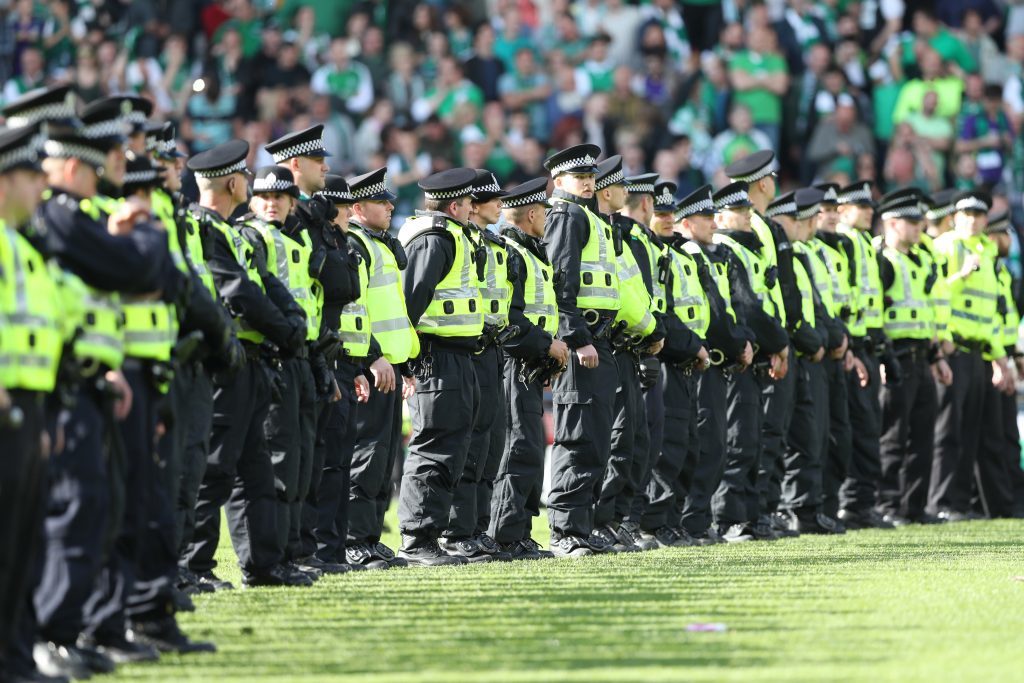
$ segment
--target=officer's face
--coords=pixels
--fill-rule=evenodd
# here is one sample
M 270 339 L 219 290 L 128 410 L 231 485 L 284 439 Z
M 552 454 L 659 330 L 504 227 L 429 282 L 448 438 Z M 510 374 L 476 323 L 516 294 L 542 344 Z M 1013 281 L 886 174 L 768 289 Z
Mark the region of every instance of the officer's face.
M 802 242 L 807 241 L 814 233 L 816 223 L 818 215 L 808 219 L 800 220 L 795 222 L 795 226 L 796 240 Z
M 669 236 L 673 233 L 674 217 L 674 211 L 664 212 L 657 211 L 653 215 L 650 226 L 651 230 L 660 236 Z
M 294 203 L 294 199 L 289 195 L 285 193 L 272 192 L 255 194 L 250 203 L 250 207 L 261 220 L 283 222 L 289 214 Z
M 625 186 L 617 184 L 601 190 L 610 212 L 615 213 L 622 209 L 626 205 L 627 192 Z
M 119 187 L 123 185 L 126 168 L 126 158 L 123 146 L 119 146 L 107 153 L 106 162 L 104 169 L 104 178 L 113 185 Z
M 449 206 L 450 215 L 457 220 L 461 222 L 468 222 L 472 209 L 472 202 L 468 196 L 452 201 Z
M 556 187 L 571 194 L 588 199 L 593 197 L 595 192 L 595 174 L 561 174 L 555 180 Z
M 365 201 L 359 202 L 354 206 L 354 210 L 361 223 L 372 229 L 379 231 L 383 231 L 389 229 L 394 206 L 390 201 L 383 200 L 381 201 L 376 200 L 372 201 Z
M 297 157 L 295 167 L 296 183 L 302 186 L 308 194 L 323 189 L 325 185 L 325 177 L 329 169 L 324 157 Z
M 689 234 L 690 238 L 702 244 L 711 244 L 715 227 L 714 219 L 712 215 L 707 215 L 700 214 L 690 216 L 682 220 L 678 225 L 686 230 Z
M 500 197 L 483 202 L 473 202 L 473 210 L 479 220 L 473 221 L 482 226 L 497 223 L 500 217 L 501 205 Z
M 156 160 L 157 164 L 164 170 L 164 187 L 171 192 L 178 192 L 181 188 L 181 166 L 184 160 L 177 158 L 167 160 L 161 159 Z
M 337 212 L 332 222 L 337 227 L 343 232 L 347 231 L 348 222 L 351 214 L 351 204 L 347 203 L 336 203 L 335 205 Z
M 0 192 L 7 219 L 13 227 L 20 226 L 30 218 L 40 203 L 42 193 L 46 186 L 46 177 L 43 173 L 24 169 L 19 169 L 0 175 Z
M 736 207 L 725 209 L 716 214 L 715 219 L 716 223 L 719 228 L 733 230 L 749 231 L 751 223 L 751 209 L 748 207 Z
M 852 227 L 863 230 L 870 229 L 873 217 L 874 211 L 872 207 L 852 204 L 846 204 L 839 207 L 839 213 L 840 221 L 845 224 Z
M 978 235 L 982 233 L 987 225 L 988 221 L 986 212 L 981 211 L 970 210 L 966 211 L 957 211 L 954 215 L 954 223 L 957 230 L 970 235 Z
M 829 232 L 834 232 L 839 221 L 839 215 L 834 205 L 824 204 L 821 207 L 815 221 L 814 229 Z
M 902 218 L 895 218 L 890 221 L 888 226 L 893 232 L 902 247 L 908 248 L 918 243 L 920 238 L 922 222 L 918 221 L 912 221 Z

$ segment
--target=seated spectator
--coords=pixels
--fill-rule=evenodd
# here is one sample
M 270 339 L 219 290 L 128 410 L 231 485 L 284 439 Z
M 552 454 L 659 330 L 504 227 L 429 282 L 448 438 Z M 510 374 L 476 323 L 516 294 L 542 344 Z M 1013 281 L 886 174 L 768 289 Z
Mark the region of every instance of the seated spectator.
M 958 118 L 957 129 L 957 140 L 953 151 L 959 154 L 968 153 L 974 156 L 978 173 L 983 183 L 990 189 L 1002 180 L 1005 163 L 1013 143 L 1013 137 L 1008 120 L 1002 109 L 1002 88 L 998 85 L 987 85 L 984 90 L 984 97 L 980 108 L 965 109 Z
M 514 4 L 510 4 L 502 15 L 503 27 L 499 35 L 495 36 L 494 47 L 494 53 L 501 61 L 506 72 L 514 69 L 516 57 L 519 50 L 526 48 L 532 50 L 534 46 L 528 27 L 524 26 L 520 13 Z
M 590 43 L 581 35 L 578 25 L 572 14 L 565 12 L 558 12 L 553 23 L 541 27 L 538 37 L 538 44 L 546 54 L 556 50 L 561 52 L 572 65 L 579 65 L 584 59 Z
M 913 32 L 903 36 L 901 59 L 905 67 L 912 67 L 917 61 L 917 52 L 914 43 L 923 42 L 938 53 L 941 59 L 949 63 L 953 70 L 960 75 L 977 72 L 978 64 L 974 57 L 961 40 L 941 23 L 931 9 L 921 6 L 914 10 L 912 21 Z
M 533 50 L 529 48 L 521 48 L 516 54 L 515 65 L 512 71 L 503 75 L 499 81 L 498 87 L 502 105 L 510 110 L 525 110 L 529 113 L 532 134 L 539 137 L 546 134 L 547 126 L 546 110 L 544 103 L 551 94 L 552 89 L 547 76 L 538 70 Z
M 425 121 L 432 113 L 444 120 L 450 119 L 458 105 L 468 101 L 481 110 L 484 103 L 484 96 L 480 88 L 470 81 L 464 78 L 462 67 L 454 58 L 447 57 L 440 60 L 438 74 L 434 87 L 427 90 L 422 98 L 413 103 L 412 114 L 416 121 Z
M 477 30 L 474 42 L 473 56 L 466 60 L 464 68 L 466 77 L 480 89 L 486 101 L 494 101 L 500 99 L 499 84 L 500 79 L 507 69 L 503 61 L 495 53 L 495 40 L 494 29 L 488 24 L 482 24 Z
M 338 105 L 355 114 L 361 114 L 369 108 L 373 101 L 373 89 L 372 78 L 368 69 L 362 64 L 349 58 L 345 38 L 336 38 L 331 41 L 328 56 L 328 61 L 313 74 L 311 85 L 312 91 L 317 94 L 328 95 L 336 99 Z
M 856 158 L 862 154 L 873 154 L 875 150 L 874 138 L 870 129 L 859 118 L 853 98 L 847 94 L 841 94 L 837 101 L 838 105 L 832 114 L 820 120 L 814 131 L 806 150 L 807 159 L 813 166 L 810 170 L 810 176 L 821 175 L 838 170 L 853 174 Z
M 770 139 L 769 149 L 778 150 L 781 134 L 782 108 L 782 96 L 786 94 L 789 86 L 789 76 L 785 60 L 777 51 L 775 33 L 767 28 L 759 28 L 750 32 L 748 40 L 749 48 L 735 55 L 728 63 L 729 80 L 735 90 L 734 99 L 737 103 L 744 104 L 752 114 L 754 125 Z
M 764 132 L 755 128 L 749 107 L 743 104 L 734 104 L 729 117 L 729 127 L 713 139 L 702 169 L 707 177 L 713 177 L 716 171 L 738 159 L 760 150 L 771 149 L 772 141 Z
M 936 167 L 934 151 L 926 141 L 918 137 L 909 123 L 904 122 L 896 126 L 886 159 L 883 174 L 885 182 L 892 187 L 915 186 L 927 193 L 937 190 L 943 185 L 943 178 Z
M 657 129 L 660 117 L 656 108 L 648 101 L 634 92 L 632 88 L 633 78 L 632 70 L 626 66 L 616 67 L 613 77 L 613 88 L 608 97 L 608 115 L 620 125 L 627 125 L 638 133 L 645 140 L 654 135 Z

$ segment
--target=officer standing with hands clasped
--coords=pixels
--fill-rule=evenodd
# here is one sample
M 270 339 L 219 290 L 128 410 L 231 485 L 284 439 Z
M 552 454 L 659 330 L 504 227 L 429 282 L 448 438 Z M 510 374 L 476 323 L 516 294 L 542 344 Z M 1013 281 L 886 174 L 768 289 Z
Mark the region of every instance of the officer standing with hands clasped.
M 477 272 L 475 247 L 468 223 L 476 171 L 457 167 L 425 178 L 419 184 L 425 195 L 427 208 L 406 221 L 398 234 L 408 257 L 404 288 L 409 318 L 420 335 L 421 351 L 415 362 L 416 390 L 409 403 L 413 429 L 401 487 L 398 515 L 403 547 L 398 554 L 411 564 L 429 566 L 463 564 L 468 561 L 464 556 L 444 553 L 437 541 L 447 526 L 455 486 L 462 474 L 479 406 L 480 394 L 472 359 L 484 330 L 484 312 Z
M 554 275 L 543 246 L 545 211 L 548 207 L 547 178 L 537 178 L 512 188 L 502 199 L 502 235 L 507 246 L 512 287 L 509 324 L 518 328 L 520 332 L 505 342 L 504 385 L 508 404 L 506 436 L 494 486 L 489 534 L 512 559 L 539 559 L 553 557 L 532 539 L 532 518 L 539 515 L 546 441 L 543 418 L 544 385 L 564 370 L 569 362 L 569 347 L 556 337 L 558 329 L 558 311 L 553 283 Z

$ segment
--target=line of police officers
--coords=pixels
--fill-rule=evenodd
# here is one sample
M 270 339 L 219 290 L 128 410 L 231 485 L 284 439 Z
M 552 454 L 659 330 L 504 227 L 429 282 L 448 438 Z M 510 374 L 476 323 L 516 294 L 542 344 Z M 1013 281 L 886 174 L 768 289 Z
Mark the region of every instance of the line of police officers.
M 982 191 L 924 197 L 914 189 L 889 193 L 876 208 L 870 183 L 806 188 L 777 197 L 773 154 L 757 152 L 724 169 L 733 182 L 716 192 L 706 185 L 677 203 L 674 185 L 649 174 L 625 178 L 617 155 L 599 163 L 600 148 L 579 144 L 546 160 L 554 185 L 541 177 L 505 192 L 489 171 L 455 168 L 422 180 L 426 206 L 391 236 L 392 194 L 383 168 L 349 180 L 328 174 L 319 125 L 267 144 L 276 164 L 247 177 L 248 142 L 235 139 L 187 160 L 199 200 L 182 195 L 182 162 L 172 126 L 147 123 L 151 108 L 140 98 L 112 97 L 82 106 L 66 86 L 29 93 L 3 110 L 7 128 L 0 135 L 0 439 L 10 460 L 0 476 L 4 528 L 0 538 L 0 671 L 17 680 L 80 678 L 164 653 L 213 650 L 180 632 L 174 614 L 194 608 L 189 595 L 232 588 L 214 573 L 223 507 L 245 586 L 309 586 L 324 573 L 625 552 L 993 516 L 1020 515 L 1023 498 L 1012 369 L 1019 321 L 1007 268 L 1008 220 L 986 218 L 992 199 Z M 381 543 L 406 399 L 413 427 L 397 505 L 402 542 L 397 552 Z M 544 551 L 531 537 L 532 518 L 539 514 L 545 456 L 544 387 L 551 388 L 554 430 L 548 510 L 552 544 Z

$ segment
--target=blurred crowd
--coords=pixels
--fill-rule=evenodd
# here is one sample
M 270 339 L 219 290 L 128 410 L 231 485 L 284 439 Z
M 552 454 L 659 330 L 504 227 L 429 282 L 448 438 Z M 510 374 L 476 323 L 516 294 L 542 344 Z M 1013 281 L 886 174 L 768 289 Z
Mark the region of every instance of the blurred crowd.
M 72 80 L 86 101 L 105 94 L 135 93 L 153 100 L 157 117 L 174 120 L 192 154 L 234 137 L 248 139 L 258 167 L 263 144 L 289 131 L 322 122 L 333 173 L 351 174 L 386 165 L 397 196 L 396 224 L 416 208 L 418 179 L 452 166 L 487 167 L 506 185 L 538 176 L 547 151 L 586 141 L 623 155 L 627 175 L 649 169 L 677 183 L 680 197 L 707 181 L 721 185 L 721 167 L 753 151 L 770 147 L 780 155 L 784 183 L 806 184 L 816 179 L 846 184 L 858 178 L 874 179 L 885 188 L 912 185 L 927 191 L 981 185 L 1007 196 L 1020 224 L 1018 187 L 1024 186 L 1024 80 L 1024 4 L 1016 0 L 766 0 L 546 0 L 383 0 L 0 0 L 0 77 L 4 102 L 43 84 Z

